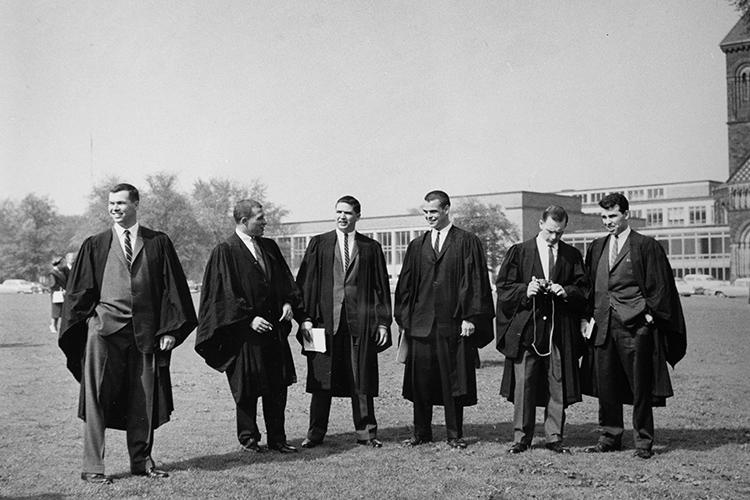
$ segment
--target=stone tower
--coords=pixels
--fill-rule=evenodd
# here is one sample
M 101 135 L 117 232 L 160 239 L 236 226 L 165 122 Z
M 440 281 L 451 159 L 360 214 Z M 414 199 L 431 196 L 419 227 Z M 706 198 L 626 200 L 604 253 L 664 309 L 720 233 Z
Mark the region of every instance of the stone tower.
M 727 182 L 716 190 L 717 215 L 729 226 L 731 243 L 731 279 L 750 276 L 750 14 L 745 14 L 721 42 L 720 47 L 725 54 L 726 60 L 728 127 L 728 156 L 729 176 Z

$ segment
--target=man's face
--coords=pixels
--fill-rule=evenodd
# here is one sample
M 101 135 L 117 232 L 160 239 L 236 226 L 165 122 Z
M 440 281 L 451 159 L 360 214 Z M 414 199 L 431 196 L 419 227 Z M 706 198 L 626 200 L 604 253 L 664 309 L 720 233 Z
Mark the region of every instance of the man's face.
M 109 193 L 108 210 L 110 215 L 115 223 L 125 228 L 131 227 L 136 223 L 138 202 L 131 200 L 128 191 L 124 190 L 113 193 Z
M 242 219 L 242 223 L 245 227 L 245 233 L 250 236 L 262 236 L 264 232 L 264 229 L 267 223 L 265 217 L 264 211 L 261 207 L 260 209 L 253 209 L 253 215 Z
M 358 220 L 360 219 L 360 214 L 355 213 L 354 208 L 348 203 L 341 202 L 336 205 L 336 225 L 339 230 L 345 233 L 350 233 L 354 231 Z
M 628 227 L 629 211 L 621 212 L 619 206 L 616 205 L 610 209 L 601 209 L 601 219 L 608 233 L 616 236 L 623 232 Z
M 566 222 L 559 222 L 554 220 L 550 217 L 543 221 L 539 221 L 540 234 L 543 240 L 550 246 L 555 245 L 562 237 L 566 228 L 567 224 Z
M 425 203 L 422 209 L 426 220 L 430 228 L 433 229 L 440 230 L 446 227 L 449 223 L 449 216 L 450 206 L 440 207 L 441 202 L 437 199 L 432 199 L 434 200 Z

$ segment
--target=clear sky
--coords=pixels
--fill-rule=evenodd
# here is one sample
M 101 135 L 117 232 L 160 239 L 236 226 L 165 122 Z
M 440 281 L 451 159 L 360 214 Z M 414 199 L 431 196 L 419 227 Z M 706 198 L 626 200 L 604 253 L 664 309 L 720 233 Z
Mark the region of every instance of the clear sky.
M 289 221 L 328 218 L 338 195 L 351 194 L 361 199 L 364 216 L 401 213 L 420 204 L 425 191 L 441 187 L 453 195 L 525 189 L 542 191 L 702 179 L 727 180 L 726 91 L 724 56 L 717 45 L 740 17 L 727 0 L 307 1 L 101 1 L 1 0 L 0 17 L 0 198 L 18 199 L 31 192 L 51 197 L 62 214 L 83 213 L 91 183 L 115 174 L 140 187 L 151 172 L 166 171 L 179 174 L 181 190 L 190 191 L 193 181 L 214 176 L 246 182 L 257 177 L 268 185 L 269 199 L 290 209 Z

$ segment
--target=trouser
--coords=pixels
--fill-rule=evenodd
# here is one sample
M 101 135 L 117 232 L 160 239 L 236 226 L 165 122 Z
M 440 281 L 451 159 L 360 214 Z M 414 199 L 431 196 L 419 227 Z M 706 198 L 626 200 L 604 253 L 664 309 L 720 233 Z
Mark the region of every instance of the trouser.
M 553 343 L 549 356 L 542 357 L 531 351 L 525 349 L 520 359 L 514 361 L 514 442 L 530 445 L 533 439 L 535 422 L 537 395 L 537 389 L 540 385 L 539 377 L 545 377 L 548 390 L 548 397 L 545 408 L 544 421 L 545 436 L 547 443 L 562 441 L 565 416 L 563 397 L 562 369 L 559 349 Z
M 358 440 L 368 440 L 377 437 L 377 425 L 374 412 L 374 401 L 372 396 L 364 395 L 353 395 L 351 400 L 353 420 Z M 327 431 L 332 399 L 332 393 L 328 391 L 316 391 L 311 395 L 309 427 L 307 438 L 313 441 L 322 441 Z
M 141 353 L 136 346 L 132 324 L 130 323 L 113 335 L 100 336 L 90 324 L 85 349 L 83 375 L 83 393 L 85 409 L 85 417 L 83 437 L 83 473 L 104 473 L 105 436 L 106 422 L 105 413 L 114 409 L 126 412 L 126 438 L 132 472 L 140 472 L 153 465 L 151 458 L 154 425 L 155 355 Z M 124 408 L 115 408 L 122 401 L 126 402 Z
M 599 392 L 599 423 L 602 430 L 600 443 L 620 447 L 624 430 L 622 405 L 615 396 L 626 383 L 633 395 L 633 407 L 632 420 L 635 448 L 651 450 L 654 439 L 654 425 L 651 396 L 653 381 L 653 327 L 643 324 L 630 328 L 624 325 L 613 310 L 610 316 L 609 335 L 602 347 L 594 350 L 597 357 Z
M 287 399 L 287 386 L 276 388 L 268 394 L 262 395 L 263 415 L 267 433 L 267 442 L 269 446 L 286 443 L 285 424 L 285 410 Z M 241 445 L 246 445 L 250 439 L 260 440 L 261 436 L 257 423 L 257 405 L 258 397 L 250 397 L 246 400 L 236 404 L 237 437 Z
M 431 426 L 433 406 L 435 399 L 442 401 L 445 413 L 446 434 L 448 439 L 455 439 L 463 437 L 463 404 L 454 397 L 452 389 L 450 354 L 446 341 L 439 339 L 434 331 L 428 338 L 411 338 L 411 342 L 413 370 L 413 404 L 414 434 L 417 439 L 432 440 L 432 430 Z

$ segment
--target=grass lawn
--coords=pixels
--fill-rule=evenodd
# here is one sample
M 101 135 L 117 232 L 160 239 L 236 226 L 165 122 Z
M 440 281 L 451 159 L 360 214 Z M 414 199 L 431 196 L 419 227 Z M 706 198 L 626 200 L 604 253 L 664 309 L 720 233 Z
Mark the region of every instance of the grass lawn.
M 82 448 L 81 423 L 76 417 L 78 385 L 66 369 L 64 358 L 48 328 L 49 299 L 48 295 L 0 295 L 0 498 L 109 498 L 114 497 L 193 498 L 531 498 L 750 498 L 750 307 L 744 300 L 691 297 L 682 299 L 688 325 L 688 354 L 672 373 L 675 395 L 665 408 L 655 409 L 656 455 L 648 461 L 632 457 L 632 437 L 626 430 L 625 451 L 600 455 L 583 454 L 582 448 L 597 442 L 597 404 L 590 398 L 568 409 L 565 441 L 573 450 L 573 456 L 558 456 L 543 448 L 543 430 L 537 425 L 537 441 L 532 451 L 511 457 L 505 453 L 512 439 L 512 405 L 498 396 L 503 359 L 490 345 L 481 352 L 483 365 L 478 374 L 480 404 L 465 410 L 465 435 L 471 445 L 464 451 L 446 446 L 441 407 L 435 408 L 435 443 L 407 450 L 398 444 L 411 435 L 411 404 L 401 398 L 402 365 L 395 362 L 395 348 L 381 354 L 381 395 L 376 401 L 376 414 L 384 447 L 378 450 L 356 445 L 349 400 L 334 399 L 328 436 L 322 446 L 293 455 L 240 453 L 235 435 L 234 407 L 225 376 L 212 370 L 193 352 L 193 336 L 174 353 L 172 369 L 175 403 L 172 421 L 156 431 L 154 459 L 172 475 L 165 480 L 130 477 L 124 431 L 107 431 L 107 473 L 115 478 L 114 485 L 90 486 L 79 479 Z M 306 368 L 297 344 L 293 346 L 299 382 L 290 388 L 286 427 L 290 442 L 298 445 L 306 433 L 309 396 L 303 391 Z M 625 421 L 629 423 L 631 407 L 625 406 Z

